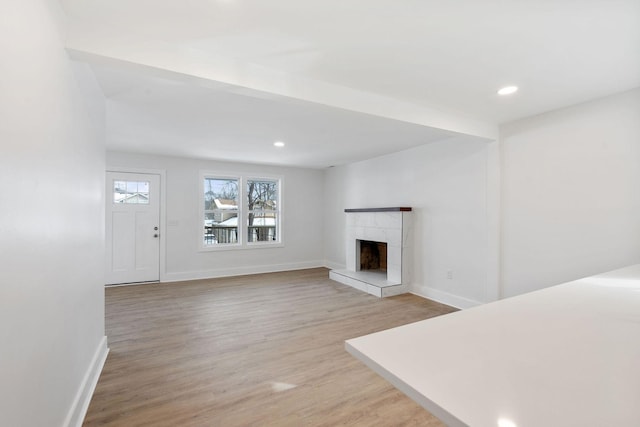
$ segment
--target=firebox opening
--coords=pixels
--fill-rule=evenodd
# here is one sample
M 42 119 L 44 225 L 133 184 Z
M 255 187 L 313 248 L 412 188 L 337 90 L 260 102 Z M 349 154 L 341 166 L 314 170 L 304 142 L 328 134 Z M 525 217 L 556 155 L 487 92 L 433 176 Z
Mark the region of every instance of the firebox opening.
M 363 240 L 359 240 L 360 254 L 360 270 L 376 270 L 386 272 L 387 270 L 387 243 Z

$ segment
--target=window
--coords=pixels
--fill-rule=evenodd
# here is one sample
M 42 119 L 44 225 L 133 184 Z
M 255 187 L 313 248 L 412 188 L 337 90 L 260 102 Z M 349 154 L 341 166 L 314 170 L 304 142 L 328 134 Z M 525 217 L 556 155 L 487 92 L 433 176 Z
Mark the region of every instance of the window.
M 272 180 L 249 179 L 247 182 L 247 201 L 248 219 L 247 238 L 248 242 L 255 242 L 276 241 L 278 228 L 277 225 L 278 214 L 277 210 L 278 206 L 278 181 Z
M 268 246 L 281 243 L 280 228 L 280 206 L 281 178 L 264 178 L 221 176 L 202 174 L 203 225 L 201 239 L 202 247 L 206 249 L 236 248 L 244 248 L 252 246 Z
M 204 177 L 204 245 L 231 244 L 238 243 L 238 220 L 239 210 L 238 206 L 239 198 L 239 180 L 235 178 L 216 178 Z
M 117 180 L 114 181 L 113 196 L 113 203 L 134 204 L 149 204 L 149 187 L 150 183 L 147 181 L 125 181 Z

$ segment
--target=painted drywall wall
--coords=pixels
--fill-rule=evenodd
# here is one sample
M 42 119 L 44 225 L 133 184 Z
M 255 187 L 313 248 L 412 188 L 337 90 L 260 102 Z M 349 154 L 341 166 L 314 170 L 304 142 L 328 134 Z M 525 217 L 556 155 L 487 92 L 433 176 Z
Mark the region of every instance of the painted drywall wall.
M 493 299 L 493 290 L 498 284 L 487 281 L 490 271 L 497 263 L 497 259 L 490 260 L 491 242 L 488 224 L 492 209 L 488 206 L 487 169 L 490 155 L 496 155 L 488 143 L 462 137 L 427 144 L 417 148 L 365 161 L 327 169 L 325 184 L 325 235 L 327 264 L 334 268 L 343 268 L 345 261 L 345 208 L 363 208 L 397 206 L 409 206 L 413 208 L 414 241 L 411 285 L 414 292 L 460 307 L 468 307 Z
M 163 223 L 166 253 L 165 263 L 166 271 L 161 273 L 161 281 L 184 280 L 316 267 L 323 265 L 323 172 L 319 170 L 201 160 L 163 156 L 141 155 L 118 152 L 107 152 L 108 169 L 121 168 L 133 170 L 152 169 L 166 171 L 166 217 Z M 285 244 L 281 247 L 218 251 L 204 251 L 199 248 L 202 224 L 199 210 L 200 196 L 200 172 L 235 174 L 281 176 L 283 180 L 282 207 L 282 234 Z
M 503 296 L 511 296 L 610 270 L 640 261 L 640 88 L 632 91 L 518 121 L 501 127 L 501 139 L 503 166 L 502 261 Z
M 101 125 L 91 120 L 76 80 L 79 75 L 88 78 L 81 68 L 74 70 L 62 46 L 60 27 L 61 17 L 58 1 L 31 0 L 16 2 L 0 2 L 0 50 L 3 59 L 0 71 L 0 283 L 0 426 L 47 426 L 78 425 L 106 351 L 104 332 L 104 291 L 103 286 L 104 228 L 103 224 L 104 146 L 100 133 Z M 101 99 L 94 99 L 93 111 L 99 111 Z M 92 84 L 90 78 L 82 84 Z

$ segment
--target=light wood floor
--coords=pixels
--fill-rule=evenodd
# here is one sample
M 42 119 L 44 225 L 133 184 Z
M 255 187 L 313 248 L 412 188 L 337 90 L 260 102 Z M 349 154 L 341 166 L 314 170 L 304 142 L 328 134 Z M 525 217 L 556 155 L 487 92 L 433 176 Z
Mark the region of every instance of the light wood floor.
M 453 308 L 410 295 L 379 299 L 330 280 L 326 268 L 299 271 L 187 282 L 106 288 L 106 324 L 110 353 L 91 403 L 84 425 L 145 426 L 442 426 L 440 422 L 344 350 L 344 340 L 450 312 Z

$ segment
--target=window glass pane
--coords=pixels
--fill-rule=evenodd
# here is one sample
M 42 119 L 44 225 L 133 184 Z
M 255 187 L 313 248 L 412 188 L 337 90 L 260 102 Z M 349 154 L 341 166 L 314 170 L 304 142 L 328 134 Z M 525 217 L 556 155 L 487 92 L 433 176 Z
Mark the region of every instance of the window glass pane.
M 248 219 L 248 236 L 247 238 L 248 242 L 265 242 L 270 241 L 272 242 L 277 240 L 277 218 L 275 212 L 250 212 Z
M 238 180 L 234 179 L 205 178 L 204 185 L 205 210 L 222 209 L 238 209 Z
M 238 213 L 234 213 L 224 212 L 229 216 L 223 221 L 219 222 L 214 219 L 205 219 L 204 236 L 204 244 L 209 245 L 237 243 L 238 241 Z
M 114 181 L 113 200 L 114 203 L 123 203 L 127 193 L 126 190 L 126 182 L 122 181 Z
M 214 178 L 204 178 L 204 240 L 205 245 L 229 244 L 238 242 L 238 204 L 239 200 L 238 183 L 238 179 Z
M 132 181 L 126 181 L 126 189 L 128 194 L 134 194 L 137 192 L 138 182 Z
M 147 181 L 141 181 L 137 182 L 137 192 L 141 194 L 147 194 L 148 196 L 149 191 L 149 187 L 150 183 Z
M 149 181 L 137 181 L 136 184 L 136 190 L 129 199 L 129 203 L 145 204 L 149 203 Z
M 118 180 L 114 181 L 113 202 L 116 203 L 139 204 L 149 204 L 149 187 L 150 183 L 147 181 L 127 181 Z
M 277 210 L 278 187 L 278 181 L 268 180 L 248 180 L 247 183 L 248 210 Z

